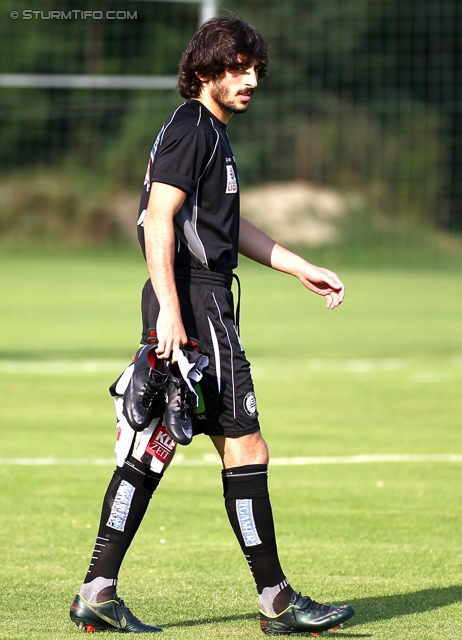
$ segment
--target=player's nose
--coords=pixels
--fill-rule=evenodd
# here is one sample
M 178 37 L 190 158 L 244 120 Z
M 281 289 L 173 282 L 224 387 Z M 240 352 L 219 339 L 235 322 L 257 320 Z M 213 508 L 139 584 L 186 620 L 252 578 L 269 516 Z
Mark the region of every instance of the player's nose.
M 258 73 L 255 67 L 252 67 L 247 70 L 246 83 L 246 85 L 252 88 L 253 88 L 257 87 L 258 83 Z

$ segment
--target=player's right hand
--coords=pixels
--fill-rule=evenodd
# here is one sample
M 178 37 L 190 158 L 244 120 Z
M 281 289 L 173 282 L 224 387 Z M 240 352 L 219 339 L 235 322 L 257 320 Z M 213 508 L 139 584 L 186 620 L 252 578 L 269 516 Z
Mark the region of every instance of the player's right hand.
M 156 325 L 156 329 L 158 341 L 158 345 L 156 351 L 157 356 L 161 359 L 171 359 L 172 364 L 178 362 L 179 352 L 180 348 L 186 345 L 187 341 L 187 336 L 183 324 L 180 313 L 167 309 L 160 309 Z

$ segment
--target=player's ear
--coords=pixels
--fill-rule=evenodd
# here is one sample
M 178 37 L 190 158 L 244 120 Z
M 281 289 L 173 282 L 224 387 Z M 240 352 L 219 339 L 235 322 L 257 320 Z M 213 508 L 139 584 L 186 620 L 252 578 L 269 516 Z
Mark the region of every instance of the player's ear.
M 196 77 L 199 79 L 202 84 L 206 84 L 212 79 L 209 77 L 200 75 L 198 72 L 195 72 Z

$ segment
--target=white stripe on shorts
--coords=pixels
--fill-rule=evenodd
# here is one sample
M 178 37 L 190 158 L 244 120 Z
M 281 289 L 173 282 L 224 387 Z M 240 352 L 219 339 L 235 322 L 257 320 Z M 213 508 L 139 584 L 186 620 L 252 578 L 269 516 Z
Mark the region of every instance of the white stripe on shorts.
M 235 388 L 234 376 L 233 355 L 233 349 L 229 334 L 227 328 L 222 319 L 221 311 L 218 304 L 214 293 L 212 292 L 213 298 L 218 311 L 220 321 L 226 333 L 230 349 L 231 363 L 232 389 L 233 387 L 233 417 L 236 418 L 236 409 Z
M 215 357 L 216 375 L 218 388 L 218 392 L 221 393 L 221 361 L 217 336 L 214 328 L 209 316 L 207 316 L 208 321 L 211 335 L 214 353 Z

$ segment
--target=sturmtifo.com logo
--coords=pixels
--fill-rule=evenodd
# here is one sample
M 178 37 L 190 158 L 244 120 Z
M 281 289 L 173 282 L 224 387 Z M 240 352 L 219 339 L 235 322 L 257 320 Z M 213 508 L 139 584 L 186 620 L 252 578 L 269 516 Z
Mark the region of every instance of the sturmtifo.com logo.
M 16 20 L 20 18 L 24 20 L 87 20 L 137 20 L 137 11 L 108 10 L 103 11 L 99 10 L 46 10 L 48 11 L 24 9 L 20 12 L 15 10 L 11 11 L 9 15 L 11 19 Z
M 258 414 L 257 411 L 256 400 L 254 392 L 249 392 L 245 397 L 243 403 L 244 408 L 246 413 L 252 418 L 256 418 Z

